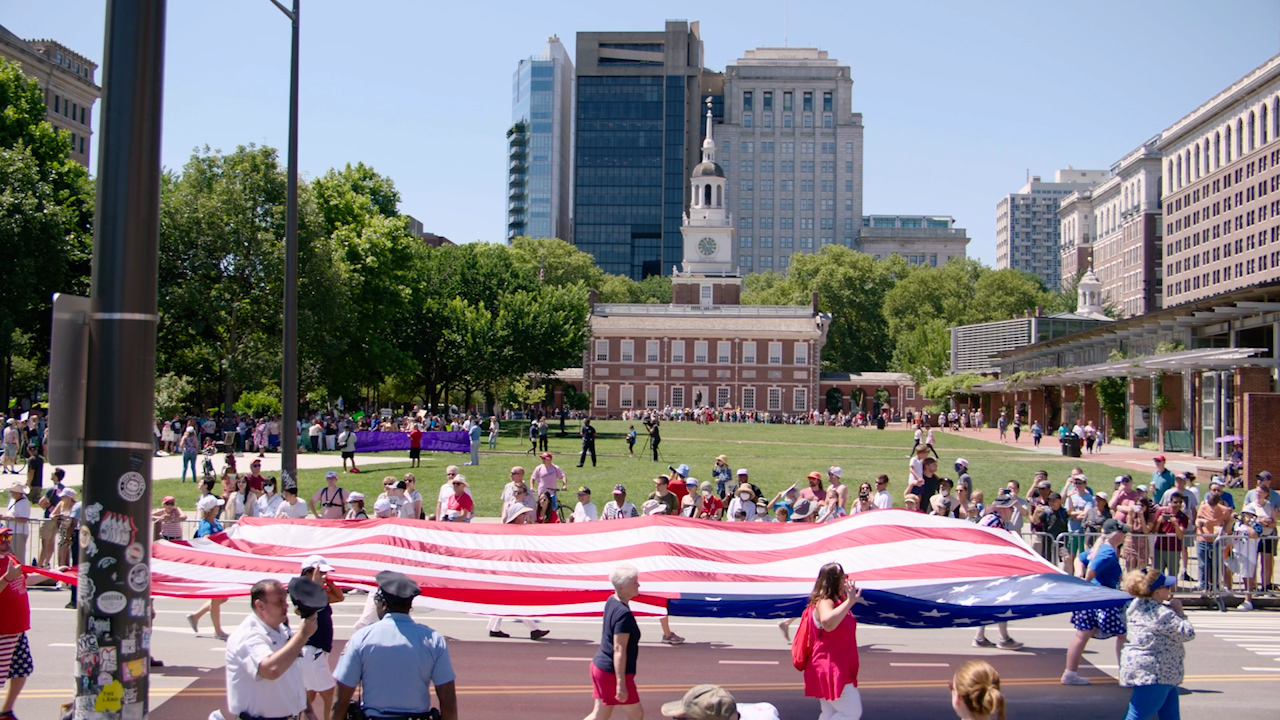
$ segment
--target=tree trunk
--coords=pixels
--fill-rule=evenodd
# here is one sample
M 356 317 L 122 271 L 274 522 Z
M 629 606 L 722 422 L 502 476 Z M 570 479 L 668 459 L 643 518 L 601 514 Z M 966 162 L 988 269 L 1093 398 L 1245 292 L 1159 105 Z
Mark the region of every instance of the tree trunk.
M 232 374 L 232 365 L 236 349 L 236 331 L 237 309 L 236 305 L 233 301 L 231 308 L 231 321 L 230 326 L 229 349 L 227 354 L 224 399 L 225 403 L 224 414 L 231 415 L 234 402 L 234 390 Z

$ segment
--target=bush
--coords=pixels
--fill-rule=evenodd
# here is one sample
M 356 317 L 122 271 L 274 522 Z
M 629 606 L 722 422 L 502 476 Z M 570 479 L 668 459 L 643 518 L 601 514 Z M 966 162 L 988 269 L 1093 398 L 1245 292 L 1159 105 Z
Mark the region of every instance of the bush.
M 243 393 L 234 405 L 234 410 L 239 413 L 249 414 L 254 416 L 277 415 L 283 411 L 279 391 L 274 388 L 258 391 L 247 391 Z

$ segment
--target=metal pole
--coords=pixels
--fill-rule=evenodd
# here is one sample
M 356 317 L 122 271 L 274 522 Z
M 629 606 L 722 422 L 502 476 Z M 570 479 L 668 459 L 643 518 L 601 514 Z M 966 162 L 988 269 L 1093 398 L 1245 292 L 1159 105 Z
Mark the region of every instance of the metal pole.
M 282 449 L 282 482 L 297 478 L 297 442 L 296 438 L 298 402 L 297 341 L 298 230 L 298 130 L 299 76 L 299 18 L 300 0 L 293 0 L 290 17 L 292 25 L 291 79 L 290 96 L 288 154 L 288 178 L 284 281 L 284 306 L 281 437 Z
M 160 153 L 166 0 L 109 0 L 106 7 L 103 96 L 89 330 L 84 468 L 79 557 L 75 718 L 111 713 L 128 719 L 147 716 L 151 621 L 149 560 L 150 552 L 151 459 L 153 452 L 154 391 L 161 163 Z

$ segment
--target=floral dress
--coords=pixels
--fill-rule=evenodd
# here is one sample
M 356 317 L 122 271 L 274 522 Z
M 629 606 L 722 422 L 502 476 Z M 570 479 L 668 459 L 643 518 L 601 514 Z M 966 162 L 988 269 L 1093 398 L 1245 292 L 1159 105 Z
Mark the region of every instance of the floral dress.
M 1180 616 L 1167 606 L 1151 598 L 1135 598 L 1126 610 L 1127 630 L 1127 641 L 1122 650 L 1120 668 L 1120 682 L 1134 686 L 1157 685 L 1180 685 L 1184 674 L 1185 643 L 1195 638 L 1194 629 L 1190 621 Z

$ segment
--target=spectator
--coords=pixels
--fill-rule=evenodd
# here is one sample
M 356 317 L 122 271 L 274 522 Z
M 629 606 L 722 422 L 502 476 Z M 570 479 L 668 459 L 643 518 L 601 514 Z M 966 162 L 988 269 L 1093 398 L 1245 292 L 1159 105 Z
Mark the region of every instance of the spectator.
M 199 449 L 199 443 L 194 426 L 187 426 L 178 442 L 178 449 L 182 455 L 182 465 L 181 482 L 185 483 L 188 464 L 190 467 L 193 482 L 198 481 L 196 465 L 196 460 Z
M 800 622 L 813 622 L 821 631 L 812 634 L 813 644 L 804 673 L 804 696 L 818 698 L 821 709 L 820 717 L 824 720 L 858 720 L 862 714 L 862 705 L 857 683 L 859 660 L 857 644 L 856 621 L 850 611 L 853 605 L 861 600 L 861 592 L 838 563 L 829 563 L 821 567 L 809 599 L 809 618 L 802 617 Z
M 728 459 L 726 455 L 721 454 L 715 458 L 714 466 L 712 472 L 712 477 L 715 483 L 715 492 L 717 497 L 722 500 L 725 498 L 727 489 L 730 489 L 730 482 L 732 478 L 732 471 L 727 461 Z
M 540 456 L 542 463 L 534 469 L 531 478 L 536 491 L 540 495 L 545 492 L 551 493 L 553 502 L 553 510 L 558 507 L 556 494 L 558 490 L 567 490 L 567 479 L 562 469 L 552 462 L 553 456 L 548 452 L 543 452 Z
M 598 511 L 591 499 L 591 492 L 589 488 L 585 486 L 580 486 L 577 491 L 577 501 L 573 513 L 570 518 L 570 522 L 584 522 L 597 521 L 599 518 Z
M 346 491 L 338 485 L 338 472 L 330 470 L 325 473 L 326 486 L 319 489 L 307 503 L 309 509 L 316 518 L 329 519 L 341 519 L 345 516 L 346 496 Z
M 1077 556 L 1086 550 L 1087 546 L 1084 523 L 1095 508 L 1095 497 L 1088 488 L 1087 479 L 1084 475 L 1075 474 L 1070 478 L 1063 504 L 1067 514 L 1067 536 L 1065 544 L 1065 556 L 1063 560 L 1063 571 L 1072 574 L 1078 574 L 1075 565 Z
M 243 474 L 234 480 L 234 486 L 228 502 L 231 506 L 231 519 L 237 521 L 246 515 L 253 516 L 254 506 L 254 497 L 250 490 L 248 476 Z
M 255 517 L 276 518 L 284 497 L 276 492 L 277 482 L 275 476 L 263 478 L 262 488 L 264 493 L 255 502 Z
M 873 502 L 871 498 L 871 489 L 869 483 L 862 483 L 859 490 L 849 514 L 858 514 L 872 510 L 879 509 Z M 887 480 L 886 476 L 881 476 Z
M 344 471 L 351 473 L 359 473 L 360 471 L 356 464 L 355 454 L 357 445 L 357 434 L 348 422 L 338 437 L 338 444 L 342 451 L 341 453 Z M 349 459 L 351 464 L 349 470 L 347 464 Z
M 1119 607 L 1074 611 L 1070 619 L 1077 633 L 1067 649 L 1066 666 L 1061 682 L 1065 685 L 1087 685 L 1091 682 L 1078 674 L 1078 668 L 1085 648 L 1089 640 L 1116 637 L 1116 650 L 1118 658 L 1125 641 L 1125 620 L 1124 609 Z M 1092 549 L 1092 555 L 1088 561 L 1084 580 L 1115 589 L 1119 587 L 1122 574 L 1117 549 L 1123 544 L 1130 527 L 1113 519 L 1106 520 L 1102 527 L 1102 534 Z
M 411 512 L 410 514 L 412 519 L 423 519 L 422 509 L 423 503 L 421 492 L 416 489 L 416 476 L 411 473 L 406 473 L 401 480 L 405 483 L 404 496 L 406 500 L 411 506 Z
M 694 516 L 701 519 L 722 520 L 724 513 L 724 503 L 715 493 L 711 482 L 705 481 L 700 484 L 700 492 L 693 506 Z
M 1153 458 L 1154 468 L 1150 484 L 1150 497 L 1158 502 L 1162 499 L 1166 492 L 1175 485 L 1175 476 L 1166 466 L 1166 459 L 1164 455 L 1159 455 Z
M 308 428 L 309 444 L 309 451 L 313 453 L 317 453 L 321 451 L 321 439 L 324 432 L 324 427 L 318 415 Z
M 933 458 L 924 458 L 922 465 L 922 474 L 906 492 L 917 497 L 918 506 L 922 512 L 932 507 L 931 500 L 938 492 L 941 479 L 936 474 L 937 460 Z
M 1185 643 L 1195 638 L 1194 629 L 1183 611 L 1180 601 L 1171 597 L 1177 581 L 1174 576 L 1164 575 L 1154 570 L 1132 571 L 1124 577 L 1124 589 L 1135 597 L 1126 610 L 1129 639 L 1121 655 L 1119 681 L 1121 685 L 1133 687 L 1125 720 L 1145 720 L 1157 714 L 1161 720 L 1175 720 L 1180 716 L 1178 688 L 1184 677 Z
M 842 482 L 842 469 L 836 465 L 828 468 L 827 472 L 828 484 L 827 496 L 836 495 L 835 502 L 845 514 L 847 514 L 849 505 L 849 487 Z
M 634 448 L 637 438 L 637 434 L 634 425 L 630 425 L 626 438 L 626 442 L 628 449 L 629 457 L 635 458 Z
M 685 498 L 691 494 L 687 482 L 690 470 L 687 464 L 681 464 L 675 467 L 669 466 L 669 469 L 672 474 L 668 477 L 668 491 L 676 497 L 677 512 L 674 514 L 680 514 L 680 508 L 683 508 L 685 504 Z
M 63 482 L 65 471 L 61 468 L 56 468 L 52 474 L 52 485 L 39 499 L 37 503 L 43 510 L 44 522 L 40 523 L 39 532 L 41 542 L 38 566 L 44 568 L 48 567 L 56 547 L 57 537 L 57 521 L 49 519 L 53 509 L 59 500 L 59 493 L 64 489 Z
M 920 445 L 915 448 L 914 455 L 910 460 L 908 466 L 907 491 L 909 492 L 923 482 L 924 470 L 924 463 L 928 455 L 928 451 L 927 447 Z
M 1218 589 L 1218 579 L 1221 572 L 1221 549 L 1216 542 L 1217 538 L 1230 532 L 1232 515 L 1231 509 L 1222 500 L 1223 494 L 1221 485 L 1212 485 L 1204 501 L 1197 510 L 1195 522 L 1197 537 L 1196 547 L 1199 564 L 1199 589 L 1204 592 Z
M 1017 480 L 1009 480 L 1006 484 L 1006 488 L 1011 492 L 1015 502 L 1013 513 L 1009 522 L 1010 528 L 1015 534 L 1021 535 L 1024 525 L 1029 514 L 1029 508 L 1027 500 L 1021 497 L 1020 482 Z
M 1113 516 L 1119 523 L 1128 524 L 1139 510 L 1139 495 L 1132 485 L 1132 478 L 1126 474 L 1115 477 L 1115 483 L 1116 487 L 1110 499 L 1109 506 Z
M 1007 489 L 1002 490 L 987 512 L 978 522 L 979 526 L 1012 532 L 1011 523 L 1017 500 L 1013 492 Z M 972 643 L 974 647 L 984 648 L 995 647 L 1006 650 L 1015 650 L 1022 647 L 1022 643 L 1011 638 L 1009 634 L 1007 622 L 997 622 L 997 628 L 1000 639 L 994 644 L 985 637 L 986 626 L 978 626 Z
M 1264 591 L 1273 591 L 1278 589 L 1273 583 L 1275 560 L 1277 553 L 1277 527 L 1276 523 L 1277 511 L 1280 506 L 1280 493 L 1272 489 L 1273 480 L 1270 471 L 1263 471 L 1257 474 L 1257 487 L 1246 494 L 1246 505 L 1253 504 L 1257 517 L 1257 521 L 1262 527 L 1259 547 L 1260 573 L 1260 583 Z
M 303 620 L 297 634 L 292 633 L 287 622 L 288 604 L 285 589 L 278 580 L 263 580 L 254 585 L 250 592 L 252 612 L 227 640 L 225 668 L 228 707 L 234 717 L 277 718 L 297 716 L 307 708 L 301 654 L 305 644 L 316 630 L 319 618 L 313 614 Z
M 1044 535 L 1040 537 L 1042 556 L 1052 564 L 1058 564 L 1060 560 L 1058 551 L 1061 546 L 1060 538 L 1067 533 L 1069 520 L 1067 512 L 1063 507 L 1063 499 L 1059 493 L 1051 492 L 1048 497 L 1048 504 L 1038 507 L 1041 531 Z
M 616 566 L 610 573 L 610 582 L 615 592 L 607 600 L 603 611 L 601 644 L 591 663 L 590 672 L 593 688 L 594 708 L 585 720 L 605 720 L 611 717 L 614 707 L 621 706 L 624 715 L 631 720 L 638 720 L 644 716 L 635 683 L 640 635 L 640 629 L 628 604 L 639 592 L 638 572 L 633 566 Z
M 953 487 L 953 481 L 949 478 L 939 478 L 938 493 L 930 499 L 931 514 L 939 516 L 958 517 L 959 505 L 958 499 L 951 494 Z
M 992 666 L 982 660 L 970 660 L 961 665 L 949 683 L 952 701 L 952 708 L 960 720 L 969 720 L 988 719 L 994 716 L 1000 720 L 1005 720 L 1005 699 L 1000 688 L 1000 677 Z
M 468 420 L 465 428 L 468 433 L 470 448 L 470 460 L 463 465 L 479 466 L 479 463 L 482 429 L 478 421 Z
M 823 487 L 822 476 L 820 472 L 810 472 L 807 476 L 807 486 L 800 490 L 799 496 L 803 499 L 808 499 L 812 502 L 819 503 L 825 500 L 827 492 Z
M 734 697 L 727 691 L 717 685 L 699 685 L 690 689 L 681 700 L 669 702 L 662 705 L 660 711 L 663 716 L 687 720 L 779 720 L 777 708 L 768 703 L 737 703 Z
M 612 495 L 613 499 L 605 505 L 601 515 L 601 520 L 612 520 L 638 517 L 639 513 L 636 507 L 627 500 L 627 492 L 624 485 L 619 484 L 614 487 Z
M 423 435 L 422 426 L 418 423 L 414 421 L 406 434 L 409 439 L 409 456 L 411 468 L 420 467 L 421 463 L 421 442 Z
M 365 497 L 362 493 L 353 491 L 348 495 L 347 500 L 348 508 L 345 517 L 348 520 L 352 520 L 367 519 L 368 517 L 365 507 Z
M 468 493 L 469 484 L 465 477 L 461 474 L 454 476 L 451 482 L 453 493 L 447 501 L 443 519 L 452 522 L 469 522 L 474 514 L 474 504 L 472 498 Z M 403 507 L 408 506 L 411 510 L 412 503 L 406 498 Z M 400 481 L 397 487 L 404 482 Z M 405 517 L 402 513 L 399 517 Z
M 376 500 L 374 506 L 375 514 L 375 518 L 387 518 L 394 517 L 394 509 L 388 499 L 383 497 Z
M 889 482 L 889 475 L 882 474 L 877 476 L 875 483 L 875 493 L 873 501 L 874 506 L 878 509 L 888 509 L 893 507 L 893 500 L 892 496 L 887 489 Z
M 1227 566 L 1234 565 L 1234 572 L 1241 577 L 1245 595 L 1244 602 L 1238 607 L 1242 611 L 1249 611 L 1253 609 L 1252 597 L 1256 587 L 1257 560 L 1259 549 L 1259 538 L 1263 528 L 1257 520 L 1257 505 L 1245 505 L 1234 526 L 1232 543 L 1232 555 L 1226 561 Z
M 161 539 L 175 542 L 182 540 L 182 522 L 185 518 L 184 514 L 176 507 L 176 499 L 172 496 L 165 496 L 162 501 L 162 507 L 154 512 L 152 516 L 159 524 L 159 534 Z
M 10 497 L 3 515 L 4 525 L 12 531 L 11 546 L 13 556 L 17 558 L 19 563 L 25 563 L 27 556 L 29 525 L 29 520 L 31 512 L 31 505 L 27 497 L 27 485 L 22 482 L 16 482 L 9 489 Z
M 534 522 L 537 524 L 555 524 L 560 523 L 560 518 L 555 506 L 555 500 L 553 495 L 549 492 L 544 492 L 539 495 L 535 512 L 535 518 Z
M 499 422 L 496 416 L 491 416 L 489 420 L 489 428 L 488 445 L 490 450 L 496 450 L 497 442 L 500 430 Z
M 306 518 L 308 513 L 307 504 L 298 497 L 296 486 L 291 483 L 286 483 L 283 487 L 281 502 L 277 510 L 276 518 L 295 519 Z
M 454 465 L 448 465 L 445 470 L 446 480 L 439 488 L 436 507 L 431 519 L 441 521 L 444 516 L 445 507 L 449 498 L 453 493 L 452 479 L 460 473 L 458 466 Z M 395 477 L 387 477 L 386 480 L 392 481 L 385 493 L 389 499 L 395 484 Z M 386 487 L 385 481 L 383 486 Z
M 57 527 L 57 564 L 62 566 L 71 564 L 71 557 L 72 547 L 78 544 L 77 521 L 73 513 L 73 508 L 77 503 L 77 491 L 73 488 L 65 487 L 57 493 L 59 500 L 51 512 L 50 519 Z
M 1183 541 L 1190 523 L 1190 518 L 1185 511 L 1184 497 L 1176 491 L 1166 495 L 1169 499 L 1167 505 L 1161 506 L 1158 511 L 1155 530 L 1157 536 L 1154 549 L 1155 571 L 1176 577 L 1179 575 L 1179 562 L 1183 549 Z
M 680 506 L 679 498 L 669 490 L 669 477 L 666 475 L 661 475 L 654 479 L 655 489 L 648 497 L 649 500 L 655 500 L 662 504 L 665 509 L 663 514 L 670 515 L 674 515 L 679 514 Z
M 756 519 L 757 511 L 755 500 L 757 496 L 749 483 L 742 483 L 736 490 L 733 498 L 730 502 L 726 512 L 726 520 L 732 522 L 752 521 Z

